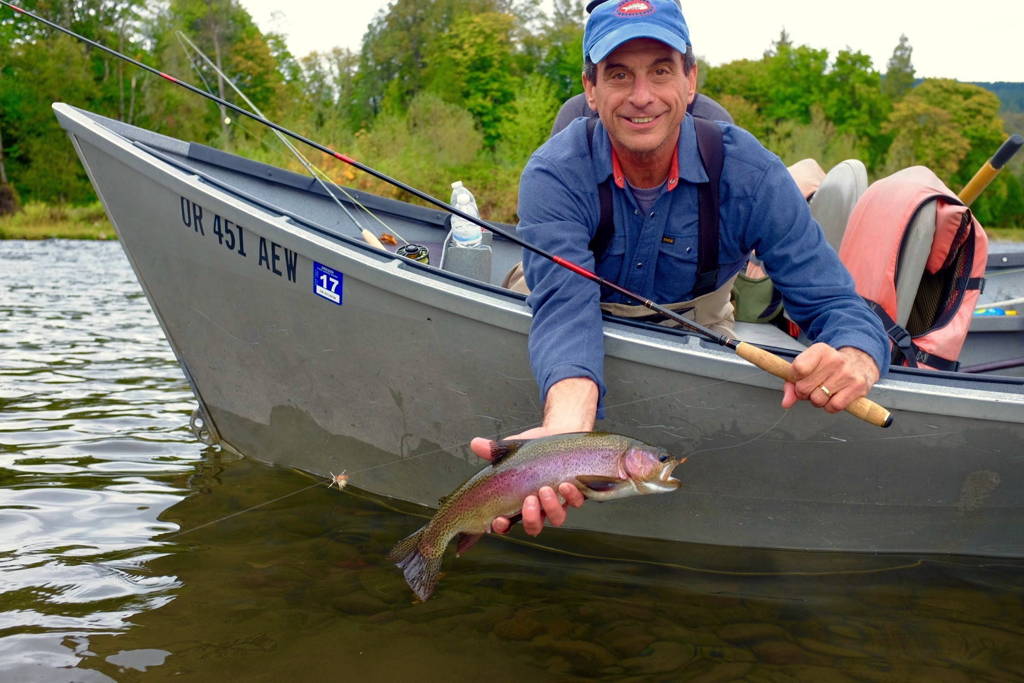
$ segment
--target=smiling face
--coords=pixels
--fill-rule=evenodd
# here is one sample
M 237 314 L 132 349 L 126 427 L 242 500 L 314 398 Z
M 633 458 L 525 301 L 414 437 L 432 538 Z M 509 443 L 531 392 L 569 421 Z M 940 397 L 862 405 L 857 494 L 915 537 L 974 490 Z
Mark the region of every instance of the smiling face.
M 630 167 L 658 166 L 655 171 L 667 173 L 667 166 L 663 170 L 659 167 L 669 161 L 678 137 L 680 123 L 695 92 L 697 73 L 696 66 L 685 74 L 683 54 L 656 39 L 641 38 L 624 43 L 597 65 L 596 82 L 592 83 L 584 76 L 584 86 L 588 103 L 599 115 L 628 176 Z

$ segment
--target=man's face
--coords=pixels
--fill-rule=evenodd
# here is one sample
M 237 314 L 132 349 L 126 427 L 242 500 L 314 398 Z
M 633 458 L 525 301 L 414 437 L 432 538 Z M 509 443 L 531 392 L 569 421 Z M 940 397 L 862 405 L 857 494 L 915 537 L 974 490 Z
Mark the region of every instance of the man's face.
M 584 86 L 588 103 L 599 115 L 618 153 L 642 158 L 667 147 L 672 150 L 677 142 L 679 126 L 694 95 L 696 83 L 696 67 L 688 75 L 684 73 L 682 54 L 660 41 L 642 38 L 623 44 L 597 65 L 596 83 L 591 84 L 584 76 Z

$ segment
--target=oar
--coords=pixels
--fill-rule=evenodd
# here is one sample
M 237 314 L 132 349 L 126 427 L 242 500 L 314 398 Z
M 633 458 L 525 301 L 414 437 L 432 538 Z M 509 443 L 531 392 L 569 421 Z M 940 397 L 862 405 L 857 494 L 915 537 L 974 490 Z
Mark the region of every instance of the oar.
M 713 342 L 734 350 L 738 355 L 754 365 L 786 381 L 796 380 L 791 364 L 778 356 L 753 345 L 717 333 L 675 312 L 603 278 L 592 272 L 555 254 L 546 251 L 527 242 L 511 232 L 471 215 L 356 160 L 329 148 L 239 106 L 141 62 L 4 0 L 0 0 L 1 4 L 85 43 L 204 97 L 318 150 L 433 205 L 494 232 L 526 249 L 598 284 L 609 288 L 703 336 Z M 855 416 L 876 426 L 889 427 L 893 419 L 889 411 L 866 397 L 860 397 L 845 409 Z
M 1018 134 L 1014 134 L 1002 143 L 994 155 L 978 170 L 974 176 L 959 193 L 959 197 L 964 204 L 970 206 L 999 173 L 1008 161 L 1014 156 L 1024 143 L 1024 137 Z

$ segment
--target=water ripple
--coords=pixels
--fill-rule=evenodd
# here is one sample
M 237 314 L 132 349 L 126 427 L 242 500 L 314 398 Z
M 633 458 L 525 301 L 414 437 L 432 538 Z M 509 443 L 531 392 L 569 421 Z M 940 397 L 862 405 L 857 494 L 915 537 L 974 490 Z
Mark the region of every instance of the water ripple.
M 195 401 L 118 243 L 55 241 L 40 242 L 0 241 L 0 437 L 0 627 L 0 671 L 22 671 L 31 679 L 43 665 L 52 677 L 55 667 L 72 667 L 87 654 L 86 640 L 74 641 L 76 634 L 121 632 L 129 627 L 132 616 L 168 604 L 182 587 L 178 577 L 150 574 L 148 563 L 172 550 L 156 537 L 178 530 L 178 525 L 160 517 L 189 493 L 188 479 L 203 452 L 185 426 Z

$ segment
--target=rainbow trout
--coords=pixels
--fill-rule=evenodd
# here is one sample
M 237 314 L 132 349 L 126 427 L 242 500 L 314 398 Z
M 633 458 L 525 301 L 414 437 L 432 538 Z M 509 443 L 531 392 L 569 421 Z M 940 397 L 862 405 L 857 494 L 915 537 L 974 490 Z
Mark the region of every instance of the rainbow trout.
M 519 511 L 524 498 L 544 486 L 556 487 L 561 482 L 574 483 L 587 499 L 611 500 L 630 496 L 674 491 L 681 483 L 670 474 L 686 458 L 673 458 L 664 450 L 621 435 L 592 432 L 559 435 L 529 440 L 510 440 L 494 442 L 491 463 L 441 500 L 439 510 L 426 525 L 395 545 L 388 558 L 403 570 L 406 581 L 420 600 L 428 599 L 436 585 L 444 551 L 454 537 L 459 536 L 458 553 L 468 549 L 485 533 L 489 532 L 492 520 L 499 516 L 510 516 Z

